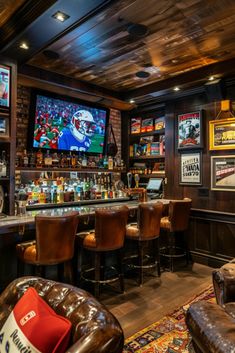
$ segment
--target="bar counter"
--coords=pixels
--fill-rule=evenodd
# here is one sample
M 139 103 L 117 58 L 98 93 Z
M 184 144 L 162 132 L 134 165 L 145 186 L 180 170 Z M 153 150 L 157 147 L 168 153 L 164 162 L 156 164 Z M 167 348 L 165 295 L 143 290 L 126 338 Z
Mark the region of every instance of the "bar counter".
M 101 208 L 111 208 L 119 206 L 126 205 L 131 210 L 137 209 L 139 202 L 138 200 L 133 200 L 121 199 L 120 201 L 112 202 L 100 203 L 85 205 L 78 205 L 74 206 L 70 205 L 62 207 L 42 208 L 37 209 L 33 210 L 27 210 L 25 215 L 20 216 L 5 216 L 0 219 L 0 235 L 15 232 L 18 226 L 21 233 L 20 227 L 25 226 L 29 226 L 31 229 L 34 225 L 35 217 L 38 214 L 56 216 L 61 215 L 64 213 L 72 211 L 79 211 L 79 217 L 84 218 L 94 216 L 96 209 Z M 156 199 L 146 202 L 154 203 L 159 201 L 165 204 L 169 204 L 169 200 L 165 199 Z
M 0 291 L 16 277 L 16 244 L 25 241 L 35 239 L 35 217 L 37 214 L 50 215 L 59 215 L 71 211 L 78 211 L 80 220 L 79 222 L 78 231 L 86 229 L 94 226 L 94 220 L 95 210 L 98 208 L 111 208 L 124 205 L 127 205 L 130 210 L 130 218 L 136 219 L 136 212 L 139 202 L 138 200 L 124 200 L 122 199 L 115 202 L 102 202 L 96 204 L 92 203 L 88 205 L 73 205 L 62 207 L 49 208 L 33 210 L 27 210 L 25 216 L 5 216 L 0 219 Z M 167 205 L 170 201 L 166 199 L 149 200 L 148 202 L 154 203 L 160 201 Z

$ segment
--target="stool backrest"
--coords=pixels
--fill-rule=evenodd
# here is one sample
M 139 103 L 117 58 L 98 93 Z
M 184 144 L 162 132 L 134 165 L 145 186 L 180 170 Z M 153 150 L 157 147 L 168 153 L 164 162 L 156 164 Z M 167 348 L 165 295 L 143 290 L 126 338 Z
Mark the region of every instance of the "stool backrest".
M 61 216 L 46 216 L 38 215 L 35 217 L 36 231 L 36 242 L 37 260 L 42 263 L 49 264 L 55 264 L 66 261 L 72 259 L 74 252 L 74 245 L 75 237 L 77 229 L 79 212 L 71 212 L 65 214 Z
M 123 247 L 125 236 L 126 226 L 128 218 L 129 210 L 127 206 L 123 206 L 119 207 L 114 207 L 110 209 L 102 209 L 96 210 L 95 215 L 95 234 L 97 247 L 96 250 L 114 250 Z
M 159 202 L 151 204 L 152 203 L 143 203 L 139 204 L 138 209 L 137 218 L 138 222 L 139 234 L 141 239 L 149 239 L 157 237 L 160 235 L 160 221 L 162 216 L 163 204 L 160 202 Z
M 174 200 L 170 201 L 169 206 L 169 218 L 171 225 L 171 231 L 183 231 L 187 229 L 188 227 L 190 211 L 192 203 L 191 199 L 186 198 L 182 200 Z

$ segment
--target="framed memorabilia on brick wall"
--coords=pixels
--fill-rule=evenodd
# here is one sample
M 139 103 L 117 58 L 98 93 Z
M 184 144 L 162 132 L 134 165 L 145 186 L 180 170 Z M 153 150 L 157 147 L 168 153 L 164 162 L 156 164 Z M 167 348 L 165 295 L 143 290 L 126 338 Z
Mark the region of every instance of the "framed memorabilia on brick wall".
M 190 153 L 184 153 L 180 154 L 180 179 L 179 183 L 182 185 L 201 185 L 202 183 L 202 156 L 201 152 L 194 152 Z
M 234 149 L 235 147 L 235 118 L 230 118 L 228 119 L 222 119 L 209 121 L 209 149 L 212 150 L 223 150 Z
M 10 118 L 6 117 L 0 113 L 0 138 L 3 137 L 9 137 L 9 119 Z
M 0 64 L 0 110 L 5 111 L 5 110 L 9 110 L 10 106 L 10 68 L 6 66 Z
M 211 189 L 213 190 L 230 191 L 235 191 L 235 155 L 225 155 L 221 156 L 212 156 L 211 159 Z
M 180 149 L 190 149 L 199 148 L 203 147 L 202 140 L 202 113 L 201 111 L 197 111 L 195 112 L 182 114 L 178 115 L 177 136 L 177 148 Z

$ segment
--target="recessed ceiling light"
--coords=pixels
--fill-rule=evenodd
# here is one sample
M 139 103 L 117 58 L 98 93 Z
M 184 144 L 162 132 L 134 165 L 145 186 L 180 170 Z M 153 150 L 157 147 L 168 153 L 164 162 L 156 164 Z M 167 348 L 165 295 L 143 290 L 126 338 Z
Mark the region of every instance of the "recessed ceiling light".
M 210 76 L 208 80 L 211 81 L 212 81 L 216 78 L 214 76 Z
M 20 45 L 20 48 L 26 50 L 30 49 L 29 48 L 29 46 L 24 42 L 23 41 Z
M 145 37 L 149 32 L 149 30 L 147 26 L 141 24 L 135 23 L 129 23 L 127 27 L 127 31 L 131 36 L 139 38 Z
M 179 91 L 180 89 L 178 86 L 174 87 L 173 91 L 174 90 L 175 91 Z
M 67 20 L 70 16 L 60 11 L 57 11 L 56 13 L 51 16 L 61 22 L 63 22 Z
M 148 78 L 150 75 L 150 73 L 145 71 L 137 71 L 135 75 L 139 78 Z
M 134 99 L 130 99 L 130 101 L 129 102 L 133 104 L 134 102 L 135 104 L 135 100 Z

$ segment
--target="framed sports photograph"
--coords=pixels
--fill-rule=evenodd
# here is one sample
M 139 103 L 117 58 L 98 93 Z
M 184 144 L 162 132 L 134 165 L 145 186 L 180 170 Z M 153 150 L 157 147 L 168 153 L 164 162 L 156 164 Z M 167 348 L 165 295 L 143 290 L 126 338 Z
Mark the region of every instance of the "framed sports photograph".
M 0 138 L 3 137 L 9 137 L 9 119 L 5 117 L 0 115 Z
M 10 106 L 10 68 L 6 66 L 0 64 L 0 110 L 8 110 Z
M 214 190 L 231 191 L 235 191 L 235 155 L 226 155 L 222 156 L 212 156 L 211 159 L 211 189 Z
M 180 179 L 179 183 L 182 185 L 201 185 L 202 183 L 202 156 L 201 152 L 195 152 L 191 153 L 184 153 L 180 154 Z
M 177 138 L 178 136 L 177 144 L 177 148 L 180 149 L 184 149 L 201 148 L 202 146 L 202 126 L 201 128 L 202 122 L 202 114 L 201 110 L 196 112 L 188 113 L 178 115 Z
M 234 149 L 235 147 L 235 118 L 231 118 L 227 119 L 215 120 L 209 121 L 209 149 L 212 150 L 223 150 Z

